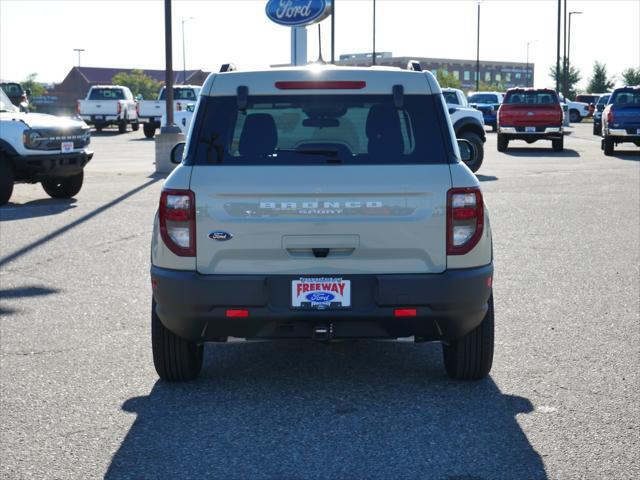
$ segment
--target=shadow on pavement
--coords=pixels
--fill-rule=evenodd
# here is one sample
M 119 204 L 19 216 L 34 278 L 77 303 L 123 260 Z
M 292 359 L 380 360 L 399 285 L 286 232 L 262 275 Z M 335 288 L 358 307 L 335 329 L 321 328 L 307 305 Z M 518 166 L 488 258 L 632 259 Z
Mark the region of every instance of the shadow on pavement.
M 5 257 L 0 259 L 0 267 L 3 267 L 36 248 L 48 242 L 72 229 L 96 216 L 148 187 L 158 181 L 165 177 L 163 175 L 153 174 L 146 178 L 152 178 L 149 181 L 125 193 L 111 201 L 97 208 L 74 221 L 56 230 L 33 242 L 12 253 Z
M 59 292 L 61 290 L 44 287 L 34 286 L 26 286 L 22 287 L 0 290 L 0 300 L 3 301 L 9 299 L 14 299 L 43 296 L 54 294 Z M 5 307 L 0 304 L 0 315 L 14 313 L 15 309 Z
M 481 182 L 491 181 L 495 181 L 498 180 L 498 177 L 490 175 L 488 176 L 486 175 L 476 174 L 476 178 Z
M 572 149 L 565 149 L 561 152 L 556 152 L 549 148 L 545 148 L 509 147 L 507 151 L 503 154 L 519 157 L 540 157 L 542 156 L 556 158 L 563 158 L 580 157 L 579 153 Z
M 155 137 L 148 138 L 143 136 L 144 137 L 138 137 L 129 139 L 130 141 L 134 141 L 139 142 L 137 141 L 146 142 L 151 142 L 155 141 Z
M 10 202 L 0 209 L 0 221 L 9 221 L 55 215 L 66 211 L 76 207 L 77 199 L 40 199 L 21 204 L 14 203 Z
M 157 381 L 149 395 L 128 399 L 122 408 L 138 416 L 113 459 L 105 478 L 234 478 L 239 479 L 274 478 L 381 478 L 480 479 L 509 478 L 546 479 L 543 463 L 516 422 L 515 415 L 533 411 L 532 404 L 524 398 L 502 394 L 490 378 L 480 382 L 453 382 L 444 376 L 439 346 L 401 342 L 347 342 L 327 345 L 301 341 L 284 342 L 240 343 L 208 345 L 201 379 L 183 385 Z
M 94 137 L 109 137 L 122 135 L 126 135 L 126 133 L 130 133 L 132 132 L 128 131 L 125 133 L 121 133 L 116 129 L 118 128 L 113 128 L 115 129 L 98 131 L 94 129 L 91 130 L 91 136 Z
M 621 151 L 616 150 L 610 157 L 616 158 L 621 160 L 634 161 L 640 161 L 640 150 L 637 150 Z

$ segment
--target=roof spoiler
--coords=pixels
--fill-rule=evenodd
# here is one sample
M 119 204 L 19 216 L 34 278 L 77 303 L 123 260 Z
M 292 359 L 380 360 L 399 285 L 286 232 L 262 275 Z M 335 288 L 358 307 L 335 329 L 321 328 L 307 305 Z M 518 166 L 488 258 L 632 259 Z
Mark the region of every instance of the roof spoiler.
M 220 69 L 219 72 L 220 73 L 235 71 L 237 70 L 236 66 L 232 63 L 226 63 L 228 64 L 223 64 Z

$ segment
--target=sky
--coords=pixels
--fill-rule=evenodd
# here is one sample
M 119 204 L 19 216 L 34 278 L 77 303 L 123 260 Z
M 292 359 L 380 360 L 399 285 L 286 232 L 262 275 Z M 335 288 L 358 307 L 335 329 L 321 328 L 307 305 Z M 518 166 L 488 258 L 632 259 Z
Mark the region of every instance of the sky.
M 19 81 L 31 73 L 37 73 L 39 82 L 61 82 L 78 60 L 75 48 L 82 48 L 81 61 L 82 66 L 155 69 L 165 69 L 164 34 L 164 2 L 160 0 L 0 0 L 0 79 Z M 290 62 L 290 29 L 271 22 L 264 13 L 265 0 L 173 0 L 173 26 L 174 70 L 181 70 L 183 63 L 181 26 L 184 18 L 186 68 L 217 72 L 221 64 L 231 62 L 243 70 Z M 391 51 L 395 56 L 476 59 L 477 2 L 473 0 L 376 0 L 376 51 Z M 535 86 L 553 86 L 548 72 L 556 57 L 557 0 L 481 0 L 480 5 L 480 58 L 488 60 L 525 62 L 529 42 L 529 59 L 535 66 Z M 583 74 L 578 88 L 585 89 L 595 61 L 605 62 L 609 76 L 613 77 L 628 67 L 640 68 L 640 0 L 568 0 L 568 11 L 583 12 L 572 16 L 570 60 Z M 372 51 L 373 0 L 334 0 L 336 7 L 336 55 Z M 330 18 L 321 23 L 323 58 L 330 58 Z M 309 27 L 308 58 L 314 61 L 318 55 L 317 25 Z

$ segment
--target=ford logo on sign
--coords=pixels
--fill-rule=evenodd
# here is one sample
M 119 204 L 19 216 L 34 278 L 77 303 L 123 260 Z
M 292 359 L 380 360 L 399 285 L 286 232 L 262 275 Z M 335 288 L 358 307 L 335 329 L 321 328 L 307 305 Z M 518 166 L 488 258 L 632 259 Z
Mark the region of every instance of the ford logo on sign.
M 209 238 L 213 240 L 220 241 L 225 241 L 229 240 L 233 238 L 233 235 L 227 232 L 221 231 L 214 231 L 209 233 Z
M 325 292 L 313 292 L 306 295 L 306 299 L 314 303 L 328 303 L 332 301 L 335 297 L 333 294 Z
M 272 21 L 278 24 L 291 27 L 299 27 L 308 25 L 319 22 L 331 14 L 332 8 L 332 0 L 269 0 L 266 6 L 266 14 Z

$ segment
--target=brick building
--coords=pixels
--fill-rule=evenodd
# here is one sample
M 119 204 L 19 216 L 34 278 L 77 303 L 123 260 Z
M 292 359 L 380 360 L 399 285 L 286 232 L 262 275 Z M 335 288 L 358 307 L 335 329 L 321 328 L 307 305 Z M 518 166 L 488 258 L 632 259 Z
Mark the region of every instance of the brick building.
M 123 68 L 74 67 L 73 67 L 62 82 L 58 84 L 44 96 L 32 99 L 39 112 L 59 114 L 71 114 L 75 112 L 76 101 L 85 97 L 90 87 L 96 85 L 107 85 L 112 83 L 112 78 L 119 73 L 130 73 L 135 69 Z M 174 84 L 183 84 L 202 85 L 206 79 L 209 73 L 201 70 L 187 70 L 185 79 L 182 71 L 174 71 Z M 145 74 L 154 79 L 164 83 L 165 79 L 165 70 L 144 70 Z

